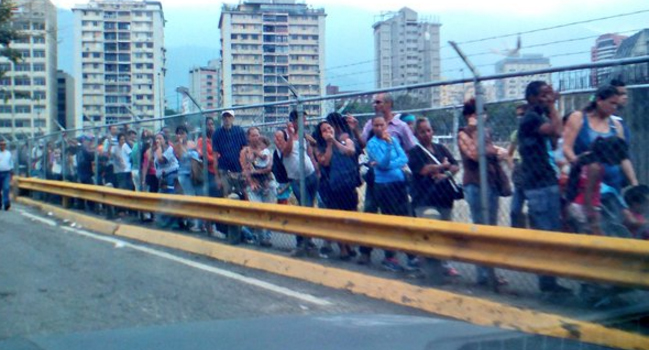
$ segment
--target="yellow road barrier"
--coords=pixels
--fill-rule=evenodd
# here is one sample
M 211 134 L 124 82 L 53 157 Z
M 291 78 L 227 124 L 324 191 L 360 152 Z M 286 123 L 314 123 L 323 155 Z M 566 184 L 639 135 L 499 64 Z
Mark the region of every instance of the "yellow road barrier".
M 627 239 L 569 234 L 449 222 L 432 220 L 289 206 L 245 202 L 211 198 L 134 192 L 96 186 L 26 178 L 18 178 L 19 189 L 50 193 L 68 197 L 79 198 L 130 209 L 203 219 L 298 234 L 335 241 L 390 249 L 439 258 L 532 272 L 640 288 L 649 288 L 649 242 Z

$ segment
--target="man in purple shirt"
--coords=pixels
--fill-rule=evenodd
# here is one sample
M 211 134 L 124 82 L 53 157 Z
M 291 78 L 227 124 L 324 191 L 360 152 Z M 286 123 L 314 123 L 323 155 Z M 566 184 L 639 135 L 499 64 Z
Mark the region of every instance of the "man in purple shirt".
M 393 103 L 393 99 L 390 93 L 381 93 L 374 96 L 373 101 L 373 107 L 377 116 L 383 116 L 387 124 L 387 131 L 390 136 L 396 138 L 399 142 L 406 154 L 416 145 L 416 139 L 409 126 L 396 115 L 392 113 Z M 364 149 L 371 136 L 372 126 L 372 119 L 368 120 L 361 132 L 358 127 L 358 120 L 351 115 L 346 118 L 349 126 L 353 131 L 355 137 Z M 364 211 L 370 213 L 378 213 L 378 208 L 375 202 L 373 190 L 373 183 L 366 181 L 366 189 L 364 207 Z M 372 248 L 366 247 L 360 247 L 359 251 L 361 255 L 358 261 L 359 264 L 369 264 Z

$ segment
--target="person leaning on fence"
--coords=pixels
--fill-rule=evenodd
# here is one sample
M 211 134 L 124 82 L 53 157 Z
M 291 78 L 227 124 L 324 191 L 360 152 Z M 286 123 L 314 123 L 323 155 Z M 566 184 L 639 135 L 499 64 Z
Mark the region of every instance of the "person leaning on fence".
M 11 153 L 7 148 L 7 144 L 5 140 L 0 140 L 0 189 L 2 201 L 2 209 L 7 211 L 11 208 L 10 195 L 11 188 L 10 186 L 11 182 L 11 178 L 13 174 L 14 168 L 13 157 Z
M 300 140 L 298 133 L 298 115 L 297 111 L 292 111 L 289 115 L 289 122 L 285 131 L 288 138 L 287 140 L 277 134 L 275 136 L 275 144 L 282 154 L 282 162 L 287 173 L 288 177 L 291 181 L 291 188 L 299 204 L 303 204 L 307 207 L 314 207 L 318 185 L 318 178 L 316 170 L 316 164 L 311 145 L 306 139 Z M 315 245 L 310 240 L 296 234 L 296 249 L 292 252 L 293 256 L 303 256 L 315 249 Z M 305 198 L 301 198 L 300 187 L 300 176 L 303 172 L 305 181 Z M 304 167 L 301 166 L 299 150 L 302 143 L 304 143 Z
M 350 211 L 356 211 L 358 206 L 358 194 L 356 189 L 361 183 L 357 159 L 357 150 L 353 141 L 347 133 L 337 134 L 332 125 L 326 120 L 317 125 L 314 135 L 316 143 L 315 154 L 321 170 L 321 175 L 318 192 L 325 208 L 330 209 Z M 340 260 L 349 260 L 355 255 L 349 245 L 340 243 Z
M 275 186 L 272 173 L 273 161 L 273 157 L 266 139 L 262 137 L 257 127 L 250 127 L 247 131 L 248 145 L 241 150 L 240 156 L 240 160 L 242 171 L 245 181 L 245 189 L 248 200 L 252 202 L 263 203 L 275 203 Z M 267 247 L 272 246 L 271 241 L 271 234 L 269 230 L 254 229 L 255 233 L 250 237 L 246 238 L 248 242 L 253 244 L 258 243 L 262 246 Z
M 409 167 L 413 174 L 413 180 L 411 190 L 412 203 L 416 217 L 425 218 L 431 218 L 430 210 L 434 209 L 438 214 L 431 217 L 446 221 L 451 221 L 454 201 L 460 196 L 456 192 L 463 190 L 454 182 L 453 177 L 459 170 L 459 165 L 449 150 L 442 144 L 433 142 L 434 130 L 427 118 L 418 118 L 415 123 L 415 134 L 419 142 L 417 146 L 409 151 Z M 443 274 L 450 277 L 459 276 L 458 271 L 447 264 L 443 264 Z M 426 258 L 426 267 L 437 267 L 438 260 Z M 430 276 L 437 279 L 441 276 Z
M 561 211 L 561 196 L 558 183 L 559 169 L 554 160 L 554 150 L 556 139 L 562 135 L 562 120 L 555 106 L 558 96 L 550 85 L 542 81 L 533 81 L 526 86 L 525 97 L 529 106 L 519 125 L 518 138 L 519 150 L 522 160 L 522 185 L 525 197 L 528 202 L 528 213 L 530 220 L 530 227 L 534 229 L 559 232 L 562 228 Z M 570 289 L 564 287 L 558 284 L 555 277 L 541 275 L 538 280 L 540 290 L 545 293 L 560 294 L 571 293 Z
M 172 194 L 176 193 L 175 189 L 175 185 L 178 175 L 179 164 L 174 152 L 173 147 L 169 145 L 169 141 L 164 134 L 161 133 L 156 135 L 154 145 L 152 149 L 156 171 L 156 175 L 160 183 L 159 189 L 161 193 L 168 194 Z M 170 227 L 175 222 L 172 218 L 165 215 L 160 215 L 160 220 L 159 225 L 162 227 Z
M 483 217 L 483 208 L 481 200 L 481 188 L 479 170 L 478 118 L 475 99 L 470 99 L 463 105 L 463 115 L 467 123 L 465 127 L 459 129 L 458 136 L 458 142 L 462 161 L 463 175 L 463 186 L 465 198 L 469 206 L 473 224 L 498 225 L 499 196 L 507 194 L 500 191 L 506 191 L 509 179 L 501 179 L 502 172 L 500 168 L 499 159 L 506 157 L 506 150 L 501 150 L 492 144 L 489 128 L 485 128 L 485 146 L 487 161 L 487 217 Z M 495 277 L 494 269 L 489 267 L 477 266 L 477 283 L 482 286 L 494 282 L 499 286 L 507 283 L 503 278 Z
M 247 145 L 247 139 L 244 131 L 239 125 L 234 125 L 235 113 L 231 110 L 227 110 L 222 113 L 222 126 L 215 131 L 212 137 L 212 143 L 213 149 L 216 154 L 217 164 L 220 179 L 223 187 L 223 194 L 226 198 L 233 194 L 241 196 L 245 196 L 244 189 L 244 180 L 241 173 L 242 171 L 239 159 L 240 153 L 242 148 Z
M 390 135 L 387 130 L 387 123 L 384 116 L 380 115 L 372 119 L 372 129 L 373 135 L 367 143 L 366 150 L 370 161 L 374 169 L 374 194 L 376 203 L 381 213 L 386 215 L 409 216 L 410 212 L 406 179 L 403 169 L 408 164 L 408 159 L 397 138 Z M 381 264 L 385 269 L 396 272 L 404 270 L 397 259 L 394 251 L 385 250 L 385 257 Z
M 206 117 L 206 123 L 207 127 L 206 134 L 207 141 L 205 145 L 207 152 L 208 179 L 208 196 L 214 198 L 223 197 L 223 188 L 221 179 L 217 168 L 216 155 L 214 151 L 212 139 L 215 131 L 215 120 L 211 117 Z M 202 159 L 205 160 L 203 153 L 203 137 L 201 136 L 197 142 L 197 150 Z M 206 224 L 207 231 L 210 236 L 215 233 L 215 228 L 214 223 L 211 222 Z
M 387 126 L 386 130 L 389 135 L 397 139 L 398 143 L 405 152 L 409 152 L 416 144 L 416 140 L 412 131 L 405 122 L 401 121 L 392 111 L 393 105 L 393 98 L 391 94 L 387 93 L 381 93 L 373 96 L 373 103 L 374 111 L 376 116 L 383 116 Z M 354 139 L 360 144 L 361 148 L 365 148 L 366 144 L 370 137 L 372 130 L 372 120 L 368 120 L 360 132 L 359 127 L 358 120 L 349 114 L 346 120 L 354 135 Z M 378 213 L 378 208 L 374 199 L 374 171 L 370 167 L 365 175 L 366 185 L 364 200 L 364 212 L 373 213 Z M 360 247 L 359 251 L 361 255 L 357 262 L 360 264 L 369 264 L 372 248 L 370 247 Z

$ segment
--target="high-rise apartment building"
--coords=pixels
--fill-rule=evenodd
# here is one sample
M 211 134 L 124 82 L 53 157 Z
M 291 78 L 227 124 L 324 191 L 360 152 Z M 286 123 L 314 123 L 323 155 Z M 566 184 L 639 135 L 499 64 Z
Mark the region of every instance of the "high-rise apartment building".
M 164 31 L 165 22 L 162 5 L 157 1 L 135 0 L 91 0 L 86 4 L 73 8 L 74 16 L 75 49 L 74 64 L 77 125 L 100 125 L 132 120 L 131 111 L 138 117 L 143 119 L 162 116 L 164 112 L 164 86 L 165 64 Z
M 523 99 L 525 94 L 525 90 L 528 84 L 533 81 L 539 80 L 551 82 L 551 74 L 537 74 L 503 79 L 496 81 L 496 97 L 498 100 L 507 99 Z M 496 73 L 508 73 L 523 72 L 546 68 L 551 66 L 549 58 L 545 58 L 540 54 L 527 54 L 519 56 L 517 55 L 508 57 L 496 63 L 495 69 Z
M 21 39 L 11 42 L 10 47 L 16 50 L 22 58 L 18 63 L 12 63 L 5 57 L 0 58 L 0 70 L 4 72 L 0 85 L 0 134 L 15 137 L 21 137 L 44 134 L 52 130 L 56 114 L 56 92 L 57 48 L 57 18 L 56 7 L 48 0 L 15 0 L 11 25 L 22 34 Z
M 600 36 L 596 39 L 595 44 L 591 49 L 591 61 L 596 62 L 614 58 L 617 51 L 621 44 L 627 37 L 621 35 L 608 33 Z M 606 83 L 606 79 L 610 73 L 611 69 L 609 68 L 600 68 L 591 70 L 591 80 L 593 86 L 597 86 L 603 83 Z
M 294 0 L 245 0 L 238 5 L 223 5 L 219 25 L 221 33 L 222 81 L 223 106 L 244 105 L 287 100 L 292 97 L 288 84 L 295 87 L 297 93 L 304 97 L 320 96 L 325 90 L 325 9 L 315 9 L 303 3 L 298 3 Z M 287 118 L 290 106 L 271 106 L 263 108 L 242 110 L 236 113 L 241 122 L 248 123 L 255 121 L 273 121 Z M 321 105 L 317 103 L 305 104 L 305 110 L 311 115 L 321 115 Z
M 440 79 L 440 22 L 426 18 L 419 18 L 417 12 L 405 7 L 397 12 L 382 13 L 373 26 L 374 32 L 376 87 L 382 88 L 436 81 Z M 411 94 L 417 94 L 419 99 L 429 106 L 439 106 L 439 88 L 414 90 Z
M 74 96 L 74 78 L 69 74 L 59 69 L 57 72 L 57 122 L 66 129 L 73 129 L 77 128 L 76 124 Z
M 220 92 L 221 80 L 221 61 L 217 59 L 208 61 L 207 66 L 199 66 L 191 68 L 189 72 L 189 87 L 190 93 L 197 101 L 200 105 L 202 109 L 213 109 L 221 106 Z M 193 103 L 186 103 L 187 101 L 183 101 L 183 106 L 187 106 L 187 109 L 183 108 L 183 112 L 195 112 L 196 108 Z

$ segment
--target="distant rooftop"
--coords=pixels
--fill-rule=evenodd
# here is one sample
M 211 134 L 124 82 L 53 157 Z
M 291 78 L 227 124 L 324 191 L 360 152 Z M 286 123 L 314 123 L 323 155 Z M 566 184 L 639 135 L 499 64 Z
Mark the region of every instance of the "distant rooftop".
M 241 3 L 236 5 L 232 4 L 223 4 L 222 8 L 222 12 L 250 12 L 254 13 L 271 12 L 280 12 L 294 14 L 325 14 L 324 8 L 314 8 L 303 2 L 298 2 L 295 0 L 245 0 Z

